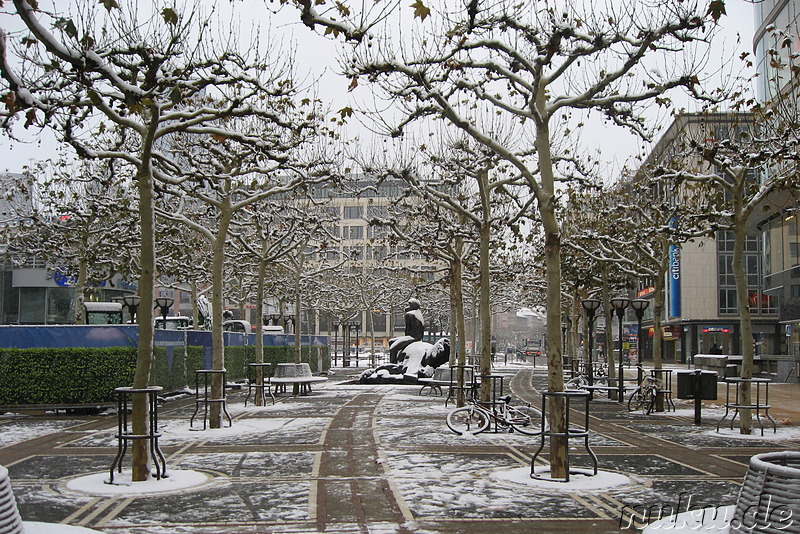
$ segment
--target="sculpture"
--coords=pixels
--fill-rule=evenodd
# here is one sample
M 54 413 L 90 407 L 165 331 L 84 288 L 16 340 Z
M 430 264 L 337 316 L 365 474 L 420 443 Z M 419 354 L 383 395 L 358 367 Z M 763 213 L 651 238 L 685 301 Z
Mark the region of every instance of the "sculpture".
M 408 307 L 404 315 L 405 323 L 404 336 L 397 337 L 390 340 L 390 363 L 373 369 L 368 369 L 363 372 L 360 378 L 361 383 L 396 383 L 401 381 L 405 383 L 417 383 L 418 378 L 432 377 L 434 369 L 449 361 L 450 351 L 450 343 L 448 338 L 441 338 L 433 344 L 421 341 L 424 331 L 424 322 L 418 299 L 411 298 L 408 302 Z

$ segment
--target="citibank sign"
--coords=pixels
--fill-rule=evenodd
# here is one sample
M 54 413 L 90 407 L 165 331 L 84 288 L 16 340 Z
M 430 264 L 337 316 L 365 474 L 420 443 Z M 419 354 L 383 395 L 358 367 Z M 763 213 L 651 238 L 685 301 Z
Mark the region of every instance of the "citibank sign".
M 65 270 L 61 269 L 56 269 L 53 273 L 52 277 L 54 282 L 61 287 L 71 287 L 76 285 L 77 281 L 76 277 L 68 274 Z M 97 284 L 90 284 L 94 287 L 106 287 L 106 282 L 105 280 Z
M 668 275 L 669 307 L 669 317 L 681 317 L 681 286 L 680 282 L 681 276 L 680 248 L 676 245 L 671 245 L 669 249 L 669 271 Z

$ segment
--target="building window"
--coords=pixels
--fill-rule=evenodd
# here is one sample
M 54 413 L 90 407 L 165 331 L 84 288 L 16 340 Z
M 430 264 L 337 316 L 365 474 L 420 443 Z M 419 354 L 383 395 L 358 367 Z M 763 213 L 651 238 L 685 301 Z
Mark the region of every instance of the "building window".
M 362 206 L 344 206 L 344 214 L 343 219 L 358 219 L 362 218 Z
M 45 324 L 46 294 L 46 288 L 35 288 L 23 287 L 19 289 L 20 293 L 19 308 L 19 324 Z
M 388 207 L 384 206 L 370 205 L 367 209 L 367 213 L 369 217 L 388 218 Z
M 790 294 L 792 298 L 800 298 L 800 285 L 791 285 L 791 289 Z
M 371 312 L 372 321 L 373 327 L 374 332 L 375 330 L 376 335 L 380 335 L 386 333 L 387 321 L 387 317 L 385 313 L 381 312 Z
M 75 315 L 73 307 L 73 299 L 75 291 L 73 288 L 62 288 L 48 288 L 47 297 L 48 302 L 47 307 L 47 324 L 69 324 L 75 322 Z
M 344 239 L 363 239 L 364 235 L 364 226 L 343 226 L 342 229 L 343 232 L 342 237 Z
M 736 300 L 736 289 L 720 288 L 719 291 L 719 311 L 720 315 L 738 315 L 738 310 Z

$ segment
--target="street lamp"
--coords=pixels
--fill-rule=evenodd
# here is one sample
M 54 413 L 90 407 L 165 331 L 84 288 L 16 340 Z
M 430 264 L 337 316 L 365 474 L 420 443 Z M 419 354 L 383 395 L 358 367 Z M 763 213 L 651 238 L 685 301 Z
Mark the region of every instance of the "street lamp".
M 277 326 L 279 326 L 278 322 L 281 318 L 281 314 L 270 314 L 270 318 L 272 325 Z
M 642 336 L 642 322 L 644 311 L 649 307 L 649 300 L 643 299 L 633 299 L 630 304 L 636 314 L 638 327 L 637 330 L 637 341 L 639 360 L 640 365 L 644 354 Z
M 358 366 L 359 358 L 359 330 L 361 326 L 361 322 L 358 320 L 352 321 L 352 326 L 355 332 L 356 337 L 355 339 L 355 343 L 356 351 L 355 349 L 356 361 L 356 366 Z
M 593 350 L 594 338 L 593 329 L 596 310 L 601 306 L 601 301 L 597 299 L 591 298 L 583 300 L 581 303 L 586 312 L 588 321 L 588 367 L 587 372 L 589 386 L 593 385 Z
M 630 302 L 628 298 L 622 296 L 611 298 L 611 304 L 618 318 L 619 357 L 618 368 L 618 402 L 624 402 L 624 385 L 623 377 L 624 373 L 623 362 L 623 319 L 625 310 Z
M 338 335 L 339 329 L 341 322 L 337 317 L 332 324 L 334 328 L 335 337 L 334 346 L 334 367 L 336 367 L 337 355 L 338 339 Z
M 123 304 L 129 308 L 131 316 L 131 324 L 135 323 L 135 319 L 137 311 L 141 301 L 141 297 L 137 295 L 126 295 L 122 297 Z
M 166 320 L 169 310 L 169 308 L 173 305 L 174 301 L 171 297 L 159 297 L 154 300 L 155 304 L 160 310 L 162 316 L 163 322 L 163 329 L 167 329 L 167 324 Z
M 351 322 L 344 320 L 340 322 L 343 332 L 343 344 L 342 367 L 349 367 L 349 342 Z

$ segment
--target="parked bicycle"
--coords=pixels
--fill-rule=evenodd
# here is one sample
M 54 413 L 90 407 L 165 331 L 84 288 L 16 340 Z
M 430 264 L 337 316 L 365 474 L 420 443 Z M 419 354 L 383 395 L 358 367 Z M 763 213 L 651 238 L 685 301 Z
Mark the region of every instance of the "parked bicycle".
M 646 414 L 650 414 L 655 408 L 657 395 L 660 385 L 658 379 L 652 376 L 645 376 L 643 381 L 639 385 L 631 394 L 628 399 L 627 405 L 629 411 L 643 410 Z
M 580 371 L 572 378 L 564 383 L 567 389 L 583 389 L 584 387 L 589 385 L 588 375 L 584 371 Z M 593 368 L 592 385 L 603 384 L 608 384 L 608 375 L 605 363 L 598 363 Z
M 477 434 L 487 429 L 492 422 L 499 427 L 507 428 L 511 432 L 516 431 L 528 435 L 540 435 L 542 417 L 541 412 L 528 404 L 515 406 L 510 405 L 511 396 L 507 395 L 499 399 L 489 407 L 475 400 L 470 400 L 470 405 L 454 409 L 448 413 L 446 420 L 447 426 L 458 435 L 471 434 Z

